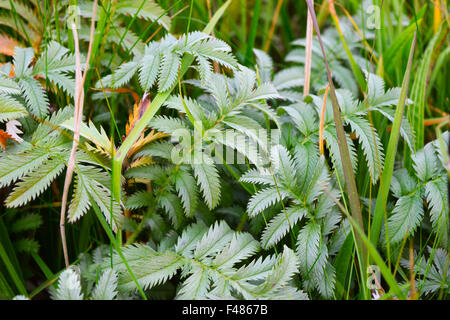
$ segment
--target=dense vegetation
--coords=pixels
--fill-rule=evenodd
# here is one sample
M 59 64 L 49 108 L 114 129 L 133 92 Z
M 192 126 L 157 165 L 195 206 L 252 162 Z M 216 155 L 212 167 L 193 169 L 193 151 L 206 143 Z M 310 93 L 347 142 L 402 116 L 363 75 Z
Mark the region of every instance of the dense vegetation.
M 449 28 L 447 1 L 361 1 L 205 0 L 200 1 L 106 0 L 0 0 L 0 299 L 449 299 L 450 265 L 449 177 L 450 115 L 448 94 Z

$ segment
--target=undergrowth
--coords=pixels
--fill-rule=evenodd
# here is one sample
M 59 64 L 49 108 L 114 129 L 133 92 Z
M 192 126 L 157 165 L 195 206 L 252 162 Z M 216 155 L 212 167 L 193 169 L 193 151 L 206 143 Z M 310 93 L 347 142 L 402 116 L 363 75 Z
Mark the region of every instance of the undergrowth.
M 255 0 L 255 7 L 244 1 L 63 1 L 0 1 L 0 201 L 0 299 L 114 300 L 129 299 L 448 299 L 450 286 L 449 153 L 450 144 L 447 73 L 449 29 L 446 1 L 408 3 L 399 1 L 315 1 L 311 42 L 306 34 L 309 1 Z M 74 177 L 65 182 L 63 173 L 73 166 Z M 64 208 L 65 183 L 69 183 L 68 208 Z

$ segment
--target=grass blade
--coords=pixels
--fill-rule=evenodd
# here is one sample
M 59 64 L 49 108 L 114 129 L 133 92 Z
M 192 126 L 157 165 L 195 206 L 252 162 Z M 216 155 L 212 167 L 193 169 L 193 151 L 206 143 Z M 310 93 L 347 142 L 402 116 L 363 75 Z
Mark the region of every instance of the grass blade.
M 362 73 L 353 56 L 352 52 L 351 52 L 342 32 L 340 24 L 339 19 L 335 10 L 334 4 L 333 0 L 328 0 L 330 9 L 330 13 L 333 20 L 343 46 L 347 54 L 352 71 L 355 77 L 362 92 L 366 91 L 366 82 Z
M 411 92 L 410 96 L 413 103 L 408 109 L 409 120 L 416 136 L 416 150 L 422 149 L 424 145 L 424 115 L 426 99 L 427 88 L 429 81 L 432 65 L 434 62 L 432 58 L 435 48 L 439 47 L 442 40 L 444 40 L 447 33 L 446 26 L 443 26 L 438 33 L 436 33 L 429 43 L 422 57 L 411 88 Z M 410 158 L 407 154 L 404 158 Z
M 404 76 L 401 91 L 396 110 L 394 121 L 392 128 L 385 160 L 385 165 L 381 176 L 374 216 L 370 232 L 370 239 L 373 245 L 377 245 L 381 229 L 381 225 L 386 211 L 386 204 L 390 186 L 398 143 L 400 132 L 400 127 L 404 111 L 408 90 L 412 63 L 416 41 L 416 32 L 415 32 L 409 56 L 407 67 Z
M 258 22 L 260 13 L 261 1 L 262 0 L 256 0 L 255 7 L 254 5 L 253 12 L 253 16 L 250 30 L 249 34 L 249 38 L 247 40 L 247 45 L 245 57 L 245 64 L 246 64 L 250 63 L 253 52 L 254 42 L 255 42 L 256 34 L 258 27 Z
M 313 29 L 313 25 L 311 13 L 308 10 L 307 16 L 306 39 L 305 55 L 304 74 L 304 80 L 303 95 L 306 96 L 309 94 L 310 87 L 311 69 L 312 47 Z M 312 1 L 313 6 L 314 5 L 314 1 Z M 327 96 L 325 93 L 325 97 Z
M 14 283 L 21 294 L 27 296 L 27 292 L 25 288 L 24 284 L 21 280 L 9 258 L 7 253 L 1 242 L 0 243 L 0 257 L 3 262 L 5 265 Z
M 320 185 L 322 188 L 330 197 L 344 214 L 347 218 L 352 226 L 352 230 L 353 236 L 357 235 L 364 243 L 368 251 L 368 253 L 379 268 L 381 273 L 388 284 L 390 288 L 396 296 L 400 299 L 405 299 L 405 296 L 400 287 L 396 281 L 394 276 L 384 262 L 383 259 L 377 251 L 375 246 L 371 242 L 367 236 L 365 235 L 364 230 L 359 227 L 359 223 L 352 217 L 344 207 L 331 193 L 324 185 Z M 362 278 L 363 291 L 366 292 L 366 279 Z M 344 249 L 349 250 L 349 247 Z M 344 261 L 346 260 L 342 259 Z
M 325 52 L 320 33 L 316 17 L 310 0 L 306 0 L 310 12 L 312 17 L 314 26 L 321 48 L 327 72 L 330 89 L 330 97 L 332 104 L 337 136 L 339 143 L 338 145 L 342 161 L 342 164 L 344 172 L 345 183 L 350 204 L 350 208 L 352 215 L 357 222 L 361 230 L 364 230 L 363 219 L 362 219 L 360 203 L 357 189 L 351 162 L 349 150 L 343 125 L 340 110 L 335 91 L 335 89 Z M 360 237 L 356 237 L 357 246 L 362 267 L 365 265 L 366 257 L 364 246 Z

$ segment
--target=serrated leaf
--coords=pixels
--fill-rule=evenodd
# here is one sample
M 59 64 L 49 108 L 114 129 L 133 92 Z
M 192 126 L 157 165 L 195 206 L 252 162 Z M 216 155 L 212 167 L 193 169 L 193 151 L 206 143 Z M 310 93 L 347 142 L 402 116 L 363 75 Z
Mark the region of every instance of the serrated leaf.
M 175 247 L 175 251 L 180 254 L 187 257 L 192 257 L 192 251 L 196 246 L 208 229 L 206 227 L 203 223 L 196 223 L 192 224 L 185 228 L 182 234 L 178 239 L 177 243 Z
M 194 213 L 197 206 L 198 200 L 198 194 L 196 182 L 193 176 L 188 172 L 184 170 L 178 170 L 174 176 L 175 182 L 175 187 L 179 196 L 180 196 L 186 216 L 192 216 Z
M 290 207 L 286 208 L 286 212 L 283 211 L 279 213 L 272 219 L 270 221 L 267 226 L 264 230 L 262 235 L 261 242 L 263 248 L 268 249 L 272 246 L 279 242 L 290 230 L 297 223 L 307 214 L 307 209 L 301 207 L 295 206 L 297 207 Z
M 199 185 L 206 203 L 210 209 L 213 209 L 219 204 L 221 196 L 220 189 L 220 180 L 218 172 L 216 167 L 211 158 L 205 154 L 201 153 L 204 157 L 205 161 L 196 164 L 192 164 L 195 176 L 197 180 L 197 184 Z
M 217 254 L 217 252 L 221 251 L 232 238 L 233 236 L 233 231 L 229 227 L 223 220 L 214 224 L 202 238 L 198 244 L 194 252 L 194 258 L 201 260 L 205 259 L 209 256 Z
M 210 283 L 209 274 L 208 270 L 204 268 L 200 265 L 194 265 L 192 268 L 191 275 L 184 281 L 183 285 L 178 293 L 176 297 L 177 300 L 194 300 L 204 296 L 207 292 L 209 288 Z
M 67 269 L 62 272 L 59 277 L 58 283 L 58 287 L 55 294 L 51 296 L 53 300 L 83 300 L 84 295 L 81 290 L 81 286 L 79 276 L 76 272 L 71 269 Z
M 91 297 L 92 300 L 114 300 L 118 294 L 116 290 L 118 281 L 118 276 L 117 272 L 112 269 L 108 269 L 104 271 L 94 289 L 93 290 Z
M 159 91 L 163 92 L 169 90 L 174 84 L 176 80 L 178 75 L 178 71 L 180 63 L 180 56 L 177 54 L 168 52 L 168 53 L 163 55 L 159 73 L 158 86 Z
M 139 67 L 139 64 L 135 61 L 129 61 L 120 66 L 119 68 L 112 73 L 111 84 L 114 88 L 117 88 L 122 86 L 128 83 L 133 76 L 137 71 Z
M 421 197 L 419 192 L 415 192 L 414 194 L 401 197 L 395 205 L 392 216 L 389 217 L 387 225 L 388 231 L 389 241 L 394 244 L 402 241 L 406 237 L 413 233 L 422 219 L 424 211 Z
M 9 121 L 11 120 L 20 118 L 28 115 L 28 113 L 21 103 L 20 103 L 14 99 L 0 94 L 0 123 L 2 122 Z
M 34 56 L 34 52 L 33 48 L 25 48 L 17 47 L 15 48 L 14 59 L 14 69 L 15 75 L 19 78 L 20 78 L 25 75 L 28 71 L 28 67 L 32 60 Z
M 145 54 L 141 61 L 141 66 L 139 69 L 139 81 L 141 86 L 144 90 L 148 90 L 152 87 L 156 80 L 160 66 L 160 54 Z
M 214 261 L 214 265 L 218 266 L 219 269 L 224 269 L 232 267 L 234 264 L 239 262 L 251 256 L 257 252 L 260 248 L 258 242 L 248 233 L 235 233 L 229 244 L 217 255 Z
M 49 155 L 45 150 L 33 149 L 26 152 L 10 155 L 3 157 L 0 163 L 0 186 L 6 186 L 17 180 L 21 178 L 31 171 L 40 166 L 48 159 Z
M 313 222 L 309 222 L 303 227 L 299 233 L 297 241 L 297 251 L 296 251 L 299 261 L 299 265 L 301 274 L 306 278 L 308 274 L 312 269 L 320 253 L 319 249 L 320 249 L 321 230 L 319 224 Z
M 370 171 L 370 175 L 372 179 L 372 183 L 376 183 L 381 173 L 381 169 L 384 165 L 384 156 L 382 148 L 381 142 L 375 130 L 366 119 L 356 116 L 350 116 L 346 119 L 346 123 L 348 123 L 353 131 L 355 132 L 361 144 Z
M 280 189 L 280 195 L 278 195 L 277 189 L 273 187 L 269 187 L 261 190 L 254 194 L 248 203 L 247 207 L 247 211 L 252 218 L 269 207 L 282 200 L 288 196 L 288 193 Z M 280 198 L 281 195 L 281 200 Z
M 36 230 L 42 223 L 42 218 L 39 214 L 33 213 L 29 213 L 20 218 L 16 220 L 15 220 L 10 229 L 11 232 L 16 233 L 29 230 Z
M 38 171 L 33 171 L 21 180 L 10 194 L 6 200 L 7 207 L 18 207 L 23 205 L 34 199 L 47 189 L 51 182 L 61 173 L 65 166 L 65 161 L 60 159 L 53 159 L 41 165 Z
M 38 117 L 43 118 L 48 114 L 49 110 L 48 99 L 43 89 L 40 85 L 38 81 L 31 77 L 27 76 L 20 79 L 18 83 L 24 96 L 28 108 L 30 112 L 34 115 Z
M 165 282 L 169 279 L 173 277 L 182 264 L 182 260 L 175 254 L 171 252 L 166 252 L 156 255 L 149 255 L 129 263 L 138 282 L 143 289 L 148 289 Z M 122 290 L 137 290 L 135 283 L 127 271 L 119 274 L 119 288 Z M 124 254 L 128 261 L 126 251 Z
M 153 198 L 152 194 L 145 190 L 140 190 L 129 196 L 126 201 L 125 206 L 128 210 L 135 210 L 140 208 L 149 206 L 152 202 Z

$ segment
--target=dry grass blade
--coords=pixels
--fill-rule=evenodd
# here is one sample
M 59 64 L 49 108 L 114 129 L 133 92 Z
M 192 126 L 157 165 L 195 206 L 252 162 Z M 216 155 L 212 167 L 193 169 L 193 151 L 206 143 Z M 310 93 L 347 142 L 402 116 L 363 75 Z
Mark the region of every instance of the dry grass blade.
M 71 182 L 75 165 L 76 155 L 76 151 L 78 144 L 83 111 L 84 91 L 83 87 L 87 72 L 94 38 L 95 25 L 95 21 L 97 6 L 97 0 L 93 2 L 91 29 L 90 32 L 90 39 L 84 74 L 82 75 L 80 58 L 80 54 L 78 38 L 77 27 L 73 21 L 72 24 L 72 29 L 75 45 L 75 51 L 76 69 L 75 74 L 74 117 L 75 127 L 72 147 L 69 160 L 68 161 L 61 204 L 60 221 L 60 228 L 65 264 L 67 269 L 69 265 L 68 253 L 65 235 L 65 218 L 68 194 L 69 189 Z
M 278 0 L 274 15 L 270 29 L 268 35 L 264 48 L 264 51 L 267 52 L 269 50 L 273 35 L 275 30 L 276 24 L 278 20 L 279 15 L 283 2 L 283 0 Z
M 441 24 L 442 20 L 441 13 L 440 2 L 439 0 L 435 0 L 434 6 L 433 17 L 433 32 L 436 33 L 437 33 Z
M 22 143 L 24 140 L 18 135 L 23 133 L 18 127 L 22 126 L 21 125 L 21 123 L 19 121 L 15 120 L 11 120 L 6 123 L 6 132 L 11 135 L 12 139 L 19 143 Z
M 304 76 L 304 82 L 303 95 L 305 96 L 309 94 L 310 87 L 311 69 L 312 48 L 313 26 L 312 17 L 310 12 L 308 10 L 307 18 L 306 41 L 305 55 Z M 312 6 L 314 6 L 314 1 L 312 0 Z

